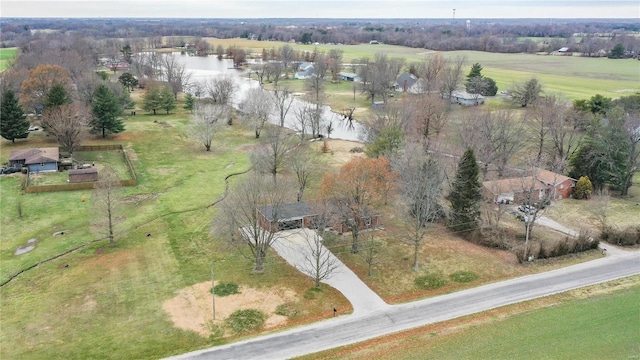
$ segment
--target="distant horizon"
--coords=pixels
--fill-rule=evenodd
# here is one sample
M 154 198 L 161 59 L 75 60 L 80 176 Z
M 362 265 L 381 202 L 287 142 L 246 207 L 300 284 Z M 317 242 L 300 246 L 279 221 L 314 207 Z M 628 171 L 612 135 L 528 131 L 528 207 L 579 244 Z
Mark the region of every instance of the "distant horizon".
M 464 0 L 401 0 L 397 1 L 383 0 L 347 0 L 343 1 L 325 0 L 303 0 L 291 1 L 271 0 L 209 1 L 185 0 L 131 0 L 127 1 L 91 0 L 1 0 L 0 7 L 1 18 L 78 18 L 93 19 L 116 18 L 149 19 L 362 19 L 401 19 L 410 20 L 429 19 L 433 20 L 446 19 L 586 19 L 629 20 L 640 19 L 640 3 L 635 0 L 613 0 L 609 1 L 587 0 L 540 0 L 536 1 L 522 0 L 480 0 L 476 1 Z

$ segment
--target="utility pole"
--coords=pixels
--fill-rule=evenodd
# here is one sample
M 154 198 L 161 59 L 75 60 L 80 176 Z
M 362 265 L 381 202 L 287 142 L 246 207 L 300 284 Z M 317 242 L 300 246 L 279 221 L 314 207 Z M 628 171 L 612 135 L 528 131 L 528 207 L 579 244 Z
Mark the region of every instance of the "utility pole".
M 215 298 L 215 293 L 214 288 L 215 290 L 214 277 L 214 268 L 212 264 L 211 269 L 211 281 L 212 287 L 211 291 L 212 295 L 212 306 L 213 316 L 213 320 L 216 320 Z

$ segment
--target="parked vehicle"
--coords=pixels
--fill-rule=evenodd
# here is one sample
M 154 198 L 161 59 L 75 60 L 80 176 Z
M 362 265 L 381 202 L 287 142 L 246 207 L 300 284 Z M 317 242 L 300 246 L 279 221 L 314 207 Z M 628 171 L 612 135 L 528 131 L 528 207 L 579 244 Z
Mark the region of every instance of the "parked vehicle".
M 2 170 L 2 174 L 10 174 L 14 173 L 21 172 L 21 169 L 16 167 L 7 167 L 9 168 L 5 168 Z
M 39 127 L 37 126 L 30 126 L 28 129 L 28 131 L 38 131 L 39 129 Z

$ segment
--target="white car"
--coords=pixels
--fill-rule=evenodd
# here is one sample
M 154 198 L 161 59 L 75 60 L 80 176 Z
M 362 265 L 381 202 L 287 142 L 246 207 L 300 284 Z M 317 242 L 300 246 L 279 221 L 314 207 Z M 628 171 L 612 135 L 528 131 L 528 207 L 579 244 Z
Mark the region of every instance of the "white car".
M 528 205 L 522 205 L 518 207 L 518 210 L 526 214 L 533 214 L 536 212 L 536 208 L 534 206 Z
M 28 129 L 28 131 L 38 131 L 39 129 L 39 127 L 37 126 L 30 126 Z

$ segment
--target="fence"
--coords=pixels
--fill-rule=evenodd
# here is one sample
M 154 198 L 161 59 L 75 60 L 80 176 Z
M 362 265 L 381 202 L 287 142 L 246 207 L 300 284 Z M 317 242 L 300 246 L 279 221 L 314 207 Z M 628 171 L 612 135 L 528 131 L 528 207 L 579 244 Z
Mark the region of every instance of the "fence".
M 78 183 L 72 183 L 56 185 L 51 185 L 29 186 L 29 173 L 27 173 L 23 188 L 26 193 L 54 192 L 61 191 L 85 190 L 94 188 L 94 182 Z M 81 146 L 75 151 L 84 151 L 88 152 L 93 151 L 121 151 L 128 169 L 131 179 L 124 180 L 120 180 L 121 186 L 137 186 L 137 179 L 134 168 L 125 150 L 119 143 L 118 145 L 97 145 Z M 58 148 L 62 152 L 67 150 L 64 148 Z

